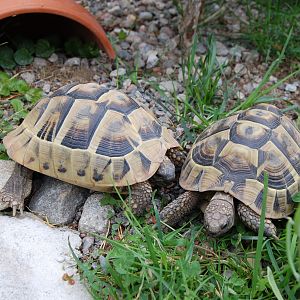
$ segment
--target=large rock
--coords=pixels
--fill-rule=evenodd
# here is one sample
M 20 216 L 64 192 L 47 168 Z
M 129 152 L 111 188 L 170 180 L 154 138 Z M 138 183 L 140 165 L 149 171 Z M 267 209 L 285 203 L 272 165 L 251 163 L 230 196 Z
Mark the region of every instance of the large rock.
M 66 262 L 72 260 L 70 250 L 68 244 L 68 238 L 72 248 L 77 253 L 76 249 L 80 247 L 81 240 L 77 233 L 66 229 L 51 228 L 36 218 L 32 218 L 30 213 L 26 213 L 26 217 L 18 218 L 14 218 L 0 215 L 0 299 L 16 299 L 29 300 L 33 299 L 46 300 L 50 299 L 61 300 L 90 300 L 91 298 L 84 286 L 80 283 L 78 274 L 73 275 L 76 284 L 72 285 L 62 279 L 64 274 L 70 271 L 66 269 Z M 73 261 L 73 269 L 76 262 Z
M 61 225 L 68 224 L 72 222 L 75 217 L 77 209 L 82 206 L 86 199 L 88 195 L 88 190 L 47 176 L 39 175 L 43 178 L 41 184 L 37 190 L 33 193 L 29 206 L 30 210 L 39 215 L 47 218 L 49 222 L 54 224 Z
M 107 205 L 102 206 L 100 202 L 104 195 L 99 193 L 94 193 L 87 199 L 84 205 L 81 217 L 79 221 L 78 228 L 80 232 L 91 233 L 95 233 L 102 234 L 106 233 L 107 228 L 108 224 L 110 218 L 114 212 L 111 206 Z

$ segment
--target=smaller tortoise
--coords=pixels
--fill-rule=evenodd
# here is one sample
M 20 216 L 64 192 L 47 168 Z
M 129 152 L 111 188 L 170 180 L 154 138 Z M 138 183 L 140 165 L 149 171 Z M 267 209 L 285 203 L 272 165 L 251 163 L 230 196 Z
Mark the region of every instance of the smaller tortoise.
M 299 191 L 300 183 L 300 133 L 291 121 L 275 106 L 267 104 L 260 104 L 219 121 L 202 133 L 197 139 L 193 145 L 182 168 L 179 185 L 187 191 L 165 207 L 160 214 L 162 220 L 169 225 L 174 225 L 184 216 L 188 214 L 200 203 L 201 209 L 208 204 L 204 210 L 204 224 L 209 234 L 216 236 L 226 233 L 233 225 L 235 217 L 234 198 L 236 202 L 238 215 L 245 225 L 257 232 L 259 227 L 264 185 L 264 171 L 269 174 L 267 198 L 266 204 L 265 235 L 276 237 L 276 228 L 270 219 L 277 219 L 285 217 L 292 213 L 294 209 L 292 196 Z M 200 193 L 198 192 L 216 191 L 214 195 L 208 202 L 204 199 L 208 193 Z
M 114 191 L 115 186 L 124 192 L 131 185 L 131 204 L 134 214 L 141 215 L 151 203 L 152 189 L 148 181 L 155 173 L 167 180 L 172 180 L 175 176 L 175 168 L 172 160 L 176 164 L 182 164 L 185 158 L 178 143 L 173 137 L 170 130 L 160 125 L 150 112 L 141 106 L 138 102 L 118 90 L 110 90 L 95 83 L 73 84 L 60 88 L 49 97 L 40 100 L 23 121 L 21 125 L 7 135 L 3 141 L 9 156 L 18 163 L 27 168 L 70 183 L 97 191 Z M 0 196 L 0 208 L 9 206 L 23 210 L 24 199 L 14 199 L 13 189 L 7 188 Z

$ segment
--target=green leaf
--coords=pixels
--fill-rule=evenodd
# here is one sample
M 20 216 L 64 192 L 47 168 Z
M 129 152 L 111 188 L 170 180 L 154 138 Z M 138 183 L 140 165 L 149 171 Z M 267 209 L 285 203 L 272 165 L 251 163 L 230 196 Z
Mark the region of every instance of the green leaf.
M 13 50 L 9 47 L 7 46 L 4 46 L 0 47 L 0 66 L 5 69 L 13 69 L 16 65 L 15 61 L 14 60 L 14 54 Z
M 300 201 L 300 192 L 297 193 L 292 196 L 292 200 L 297 203 L 299 203 Z
M 4 72 L 0 72 L 0 82 L 5 82 L 9 80 L 10 78 L 8 74 Z
M 67 55 L 74 56 L 78 56 L 80 55 L 79 50 L 80 49 L 82 48 L 82 41 L 77 37 L 71 37 L 64 43 L 65 53 L 66 51 Z
M 32 88 L 30 89 L 26 92 L 24 96 L 26 100 L 34 104 L 35 103 L 40 99 L 41 99 L 42 95 L 42 90 L 37 88 Z
M 11 38 L 12 42 L 17 49 L 20 49 L 25 48 L 28 52 L 28 53 L 32 55 L 35 51 L 35 46 L 33 40 L 29 39 L 30 38 L 25 37 L 22 35 L 16 35 Z
M 50 44 L 48 40 L 44 39 L 40 39 L 36 42 L 35 49 L 36 56 L 44 58 L 47 58 L 51 56 L 51 54 L 53 54 L 55 50 L 54 46 Z
M 9 96 L 10 94 L 10 89 L 8 84 L 6 83 L 4 83 L 0 82 L 0 95 L 3 96 Z
M 79 53 L 80 57 L 91 58 L 98 57 L 99 55 L 99 47 L 95 44 L 97 43 L 92 43 L 88 42 L 88 43 L 83 44 L 81 48 L 79 48 Z
M 11 78 L 8 82 L 8 84 L 10 91 L 16 91 L 22 94 L 26 93 L 30 88 L 28 84 L 23 80 L 14 78 Z
M 118 35 L 118 37 L 120 41 L 124 41 L 127 37 L 127 35 L 125 31 L 123 30 L 121 30 Z
M 17 64 L 22 65 L 27 65 L 31 64 L 33 60 L 33 56 L 30 53 L 26 48 L 19 48 L 14 54 L 14 58 Z
M 45 39 L 49 41 L 50 45 L 52 45 L 55 49 L 56 50 L 60 48 L 61 48 L 62 42 L 61 37 L 59 35 L 55 34 L 52 34 L 45 37 Z
M 18 112 L 22 110 L 24 106 L 24 104 L 19 98 L 15 98 L 10 101 L 10 102 L 15 112 Z

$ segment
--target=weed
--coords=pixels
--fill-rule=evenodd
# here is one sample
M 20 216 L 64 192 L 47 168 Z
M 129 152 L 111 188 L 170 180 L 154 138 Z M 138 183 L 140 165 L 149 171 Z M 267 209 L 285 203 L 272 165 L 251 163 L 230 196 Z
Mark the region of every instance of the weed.
M 282 50 L 285 44 L 285 42 L 291 28 L 294 27 L 294 31 L 290 41 L 289 46 L 286 50 L 286 56 L 293 58 L 298 58 L 300 53 L 299 24 L 300 19 L 299 18 L 300 10 L 299 1 L 261 0 L 255 0 L 256 5 L 253 8 L 253 3 L 248 2 L 247 12 L 249 19 L 249 25 L 247 28 L 246 36 L 265 57 L 268 60 L 277 56 Z
M 27 114 L 36 102 L 40 99 L 42 95 L 42 91 L 39 89 L 30 87 L 27 83 L 23 80 L 18 79 L 17 76 L 10 77 L 4 72 L 0 72 L 0 137 L 0 159 L 8 159 L 3 145 L 2 140 L 6 134 L 14 128 L 14 126 L 18 125 L 22 119 L 24 119 Z

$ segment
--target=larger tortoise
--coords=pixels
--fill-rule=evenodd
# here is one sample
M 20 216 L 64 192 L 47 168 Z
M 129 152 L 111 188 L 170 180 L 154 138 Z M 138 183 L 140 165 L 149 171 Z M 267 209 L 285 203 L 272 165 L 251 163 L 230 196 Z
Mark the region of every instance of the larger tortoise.
M 264 183 L 264 171 L 269 174 L 266 205 L 265 236 L 276 236 L 276 228 L 270 219 L 277 219 L 285 217 L 292 213 L 294 208 L 292 196 L 299 191 L 300 183 L 300 133 L 292 122 L 275 106 L 267 104 L 259 104 L 252 108 L 241 112 L 217 122 L 201 134 L 194 143 L 183 166 L 180 178 L 180 185 L 187 191 L 163 209 L 161 213 L 161 218 L 170 225 L 174 225 L 185 215 L 191 212 L 199 203 L 203 204 L 207 194 L 198 192 L 214 191 L 216 192 L 204 210 L 204 224 L 211 235 L 217 236 L 226 232 L 233 226 L 235 213 L 234 204 L 234 199 L 236 199 L 238 213 L 242 221 L 254 231 L 258 231 L 263 197 Z
M 143 107 L 135 100 L 116 90 L 110 90 L 95 83 L 68 85 L 59 89 L 49 97 L 41 99 L 24 120 L 22 124 L 6 136 L 3 141 L 9 156 L 18 163 L 30 169 L 70 183 L 97 191 L 112 191 L 115 187 L 119 188 L 131 186 L 131 204 L 133 211 L 137 214 L 142 214 L 151 203 L 152 188 L 148 181 L 156 172 L 167 180 L 175 178 L 175 167 L 167 155 L 176 163 L 184 160 L 180 150 L 178 142 L 174 139 L 170 130 L 160 125 L 150 112 Z M 0 196 L 0 207 L 11 206 L 23 208 L 23 199 L 14 199 L 14 193 L 9 186 Z

